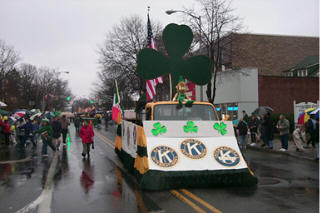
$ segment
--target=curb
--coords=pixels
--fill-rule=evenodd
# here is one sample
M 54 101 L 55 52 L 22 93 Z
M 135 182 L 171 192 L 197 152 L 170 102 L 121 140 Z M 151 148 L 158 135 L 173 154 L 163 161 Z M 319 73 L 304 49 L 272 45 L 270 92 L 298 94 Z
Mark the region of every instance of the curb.
M 250 149 L 259 151 L 264 152 L 268 152 L 281 155 L 285 155 L 290 157 L 299 158 L 301 159 L 315 162 L 314 158 L 310 158 L 308 157 L 295 155 L 288 152 L 279 151 L 271 149 L 266 149 L 253 146 L 247 145 L 247 149 Z

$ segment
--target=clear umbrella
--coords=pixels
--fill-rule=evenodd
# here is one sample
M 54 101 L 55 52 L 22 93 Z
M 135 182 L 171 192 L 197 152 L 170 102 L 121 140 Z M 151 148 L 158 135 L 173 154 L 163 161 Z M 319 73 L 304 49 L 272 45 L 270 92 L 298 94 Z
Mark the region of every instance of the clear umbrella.
M 33 119 L 37 117 L 38 116 L 39 117 L 43 114 L 39 112 L 40 113 L 37 113 L 31 116 L 30 119 L 33 120 L 35 120 Z
M 0 101 L 0 107 L 6 107 L 7 105 L 8 104 L 4 104 L 6 103 Z
M 271 113 L 274 111 L 271 107 L 265 106 L 260 106 L 262 107 L 257 107 L 259 108 L 255 109 L 253 113 L 257 115 L 264 115 L 268 113 L 268 112 Z

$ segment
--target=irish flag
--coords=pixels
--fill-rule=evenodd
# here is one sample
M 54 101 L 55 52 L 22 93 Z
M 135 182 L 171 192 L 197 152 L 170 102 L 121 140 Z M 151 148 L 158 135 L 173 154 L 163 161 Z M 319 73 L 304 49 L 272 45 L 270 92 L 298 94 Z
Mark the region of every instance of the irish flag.
M 112 119 L 118 123 L 120 123 L 122 118 L 122 111 L 120 105 L 120 100 L 117 84 L 116 80 L 115 83 L 115 90 L 113 100 L 112 115 Z

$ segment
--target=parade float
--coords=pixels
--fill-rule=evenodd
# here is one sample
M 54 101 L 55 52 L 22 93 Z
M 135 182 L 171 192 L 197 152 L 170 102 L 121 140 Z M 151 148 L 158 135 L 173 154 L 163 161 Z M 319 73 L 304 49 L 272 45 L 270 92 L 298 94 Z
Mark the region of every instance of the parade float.
M 100 112 L 97 113 L 97 112 L 94 106 L 93 106 L 91 107 L 90 107 L 83 109 L 79 107 L 78 111 L 74 116 L 78 117 L 80 120 L 81 125 L 84 121 L 85 121 L 93 126 L 97 126 L 99 122 L 100 119 L 101 121 L 102 116 Z
M 211 62 L 207 56 L 195 56 L 188 58 L 182 58 L 188 50 L 193 38 L 192 30 L 186 25 L 169 24 L 163 31 L 163 39 L 168 56 L 149 48 L 142 49 L 138 55 L 137 73 L 145 79 L 153 79 L 166 74 L 170 74 L 172 78 L 172 84 L 176 86 L 176 94 L 172 101 L 164 101 L 147 103 L 145 109 L 145 118 L 141 121 L 134 122 L 123 119 L 118 126 L 115 144 L 115 151 L 126 169 L 135 176 L 141 188 L 147 190 L 163 190 L 175 188 L 238 186 L 251 186 L 257 184 L 257 179 L 248 166 L 238 146 L 231 121 L 220 121 L 212 103 L 192 101 L 185 93 L 184 78 L 199 85 L 206 85 L 211 77 Z

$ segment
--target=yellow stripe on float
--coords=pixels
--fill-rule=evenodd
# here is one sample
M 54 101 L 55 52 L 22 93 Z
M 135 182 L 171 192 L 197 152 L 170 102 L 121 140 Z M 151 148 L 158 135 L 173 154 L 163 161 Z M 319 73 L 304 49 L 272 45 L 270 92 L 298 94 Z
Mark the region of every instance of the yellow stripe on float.
M 142 147 L 147 147 L 146 137 L 144 131 L 143 127 L 139 126 L 136 127 L 138 127 L 137 130 L 137 144 Z
M 140 174 L 145 174 L 149 169 L 148 158 L 146 156 L 140 157 L 137 153 L 134 164 L 134 168 L 138 171 L 139 171 Z
M 115 142 L 115 146 L 120 152 L 122 149 L 122 138 L 121 137 L 117 135 L 116 138 Z

